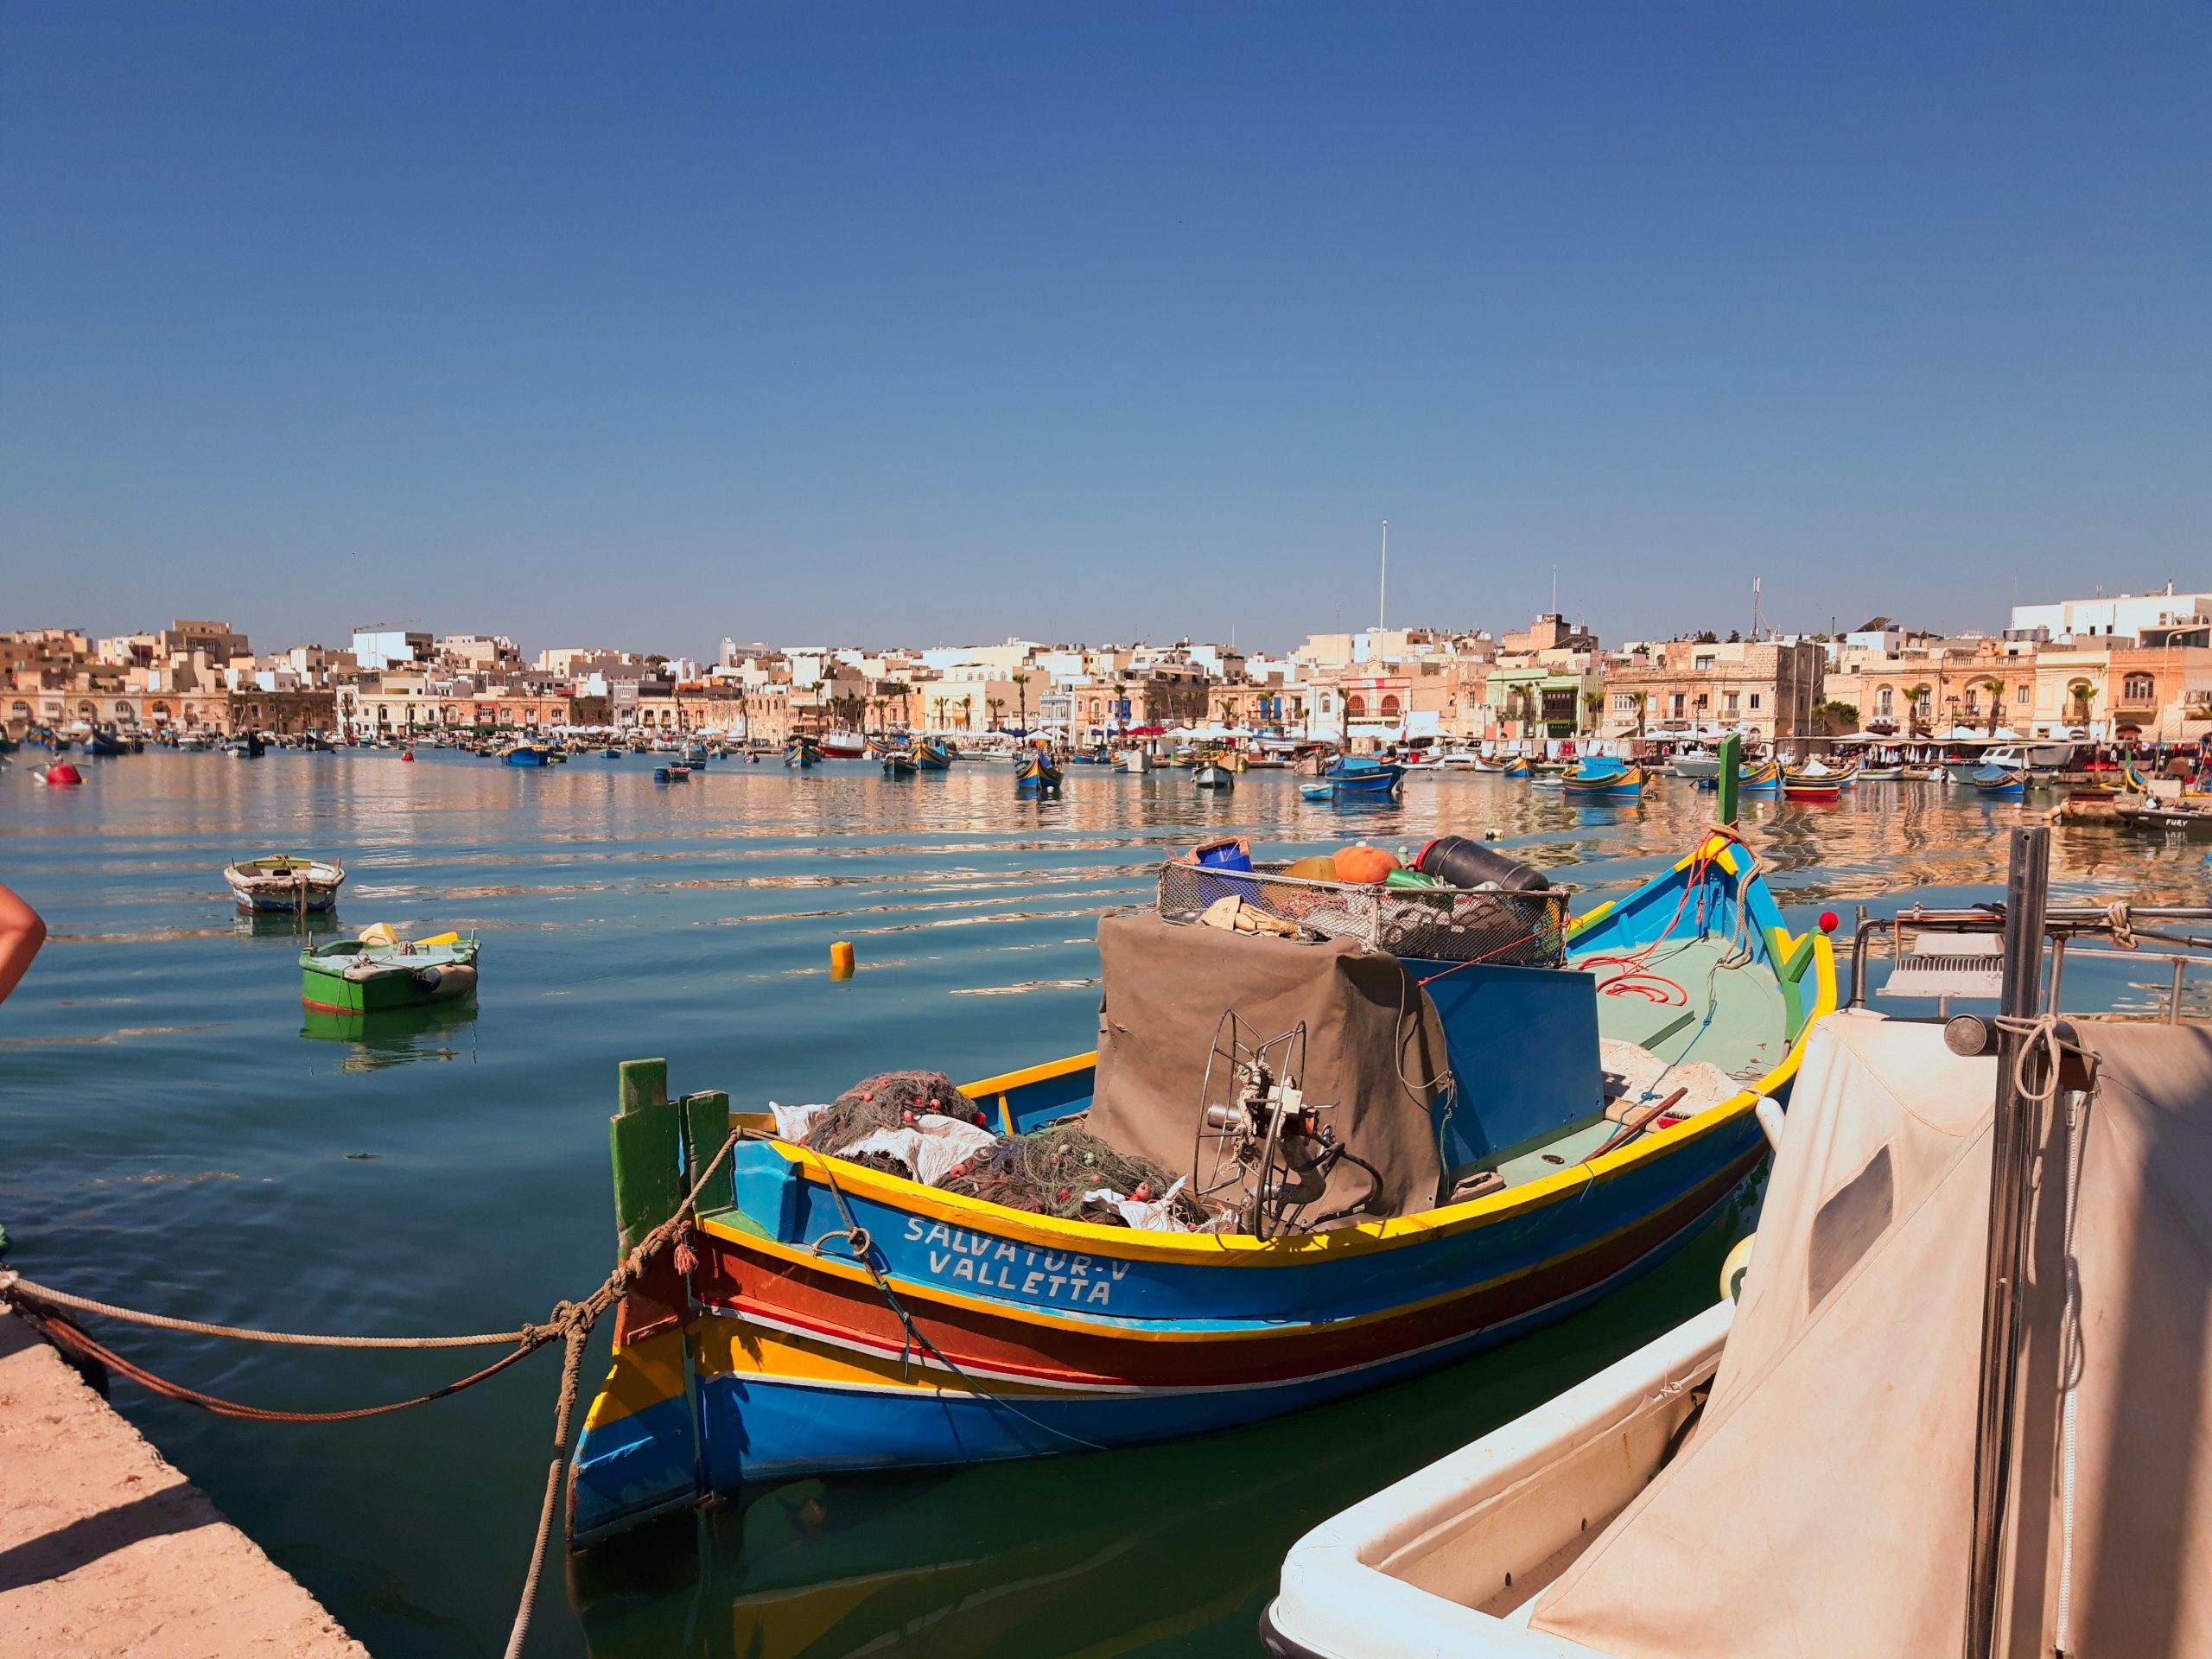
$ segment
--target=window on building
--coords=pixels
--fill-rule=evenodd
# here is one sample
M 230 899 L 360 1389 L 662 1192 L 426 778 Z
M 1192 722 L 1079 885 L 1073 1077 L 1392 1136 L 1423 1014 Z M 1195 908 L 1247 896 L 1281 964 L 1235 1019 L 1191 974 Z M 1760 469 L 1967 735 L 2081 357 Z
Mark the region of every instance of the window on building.
M 1724 705 L 1725 712 L 1732 715 L 1736 715 L 1738 711 L 1738 694 L 1731 690 L 1724 695 Z
M 1613 695 L 1612 706 L 1616 712 L 1630 712 L 1634 707 L 1634 699 L 1630 694 L 1623 692 Z
M 1671 693 L 1670 702 L 1670 713 L 1673 717 L 1680 718 L 1685 712 L 1685 695 L 1680 692 Z
M 2024 683 L 2017 687 L 2016 700 L 2020 706 L 2027 706 L 2031 702 L 2032 689 L 2031 684 Z
M 1363 717 L 1365 713 L 1365 705 L 1364 697 L 1354 694 L 1347 699 L 1347 710 L 1350 715 L 1355 718 Z
M 1694 668 L 1699 671 L 1709 671 L 1715 666 L 1716 658 L 1710 654 L 1702 654 L 1695 657 L 1694 662 Z
M 1401 711 L 1400 699 L 1395 696 L 1387 695 L 1381 700 L 1380 713 L 1386 717 L 1396 716 Z
M 1878 715 L 1887 717 L 1892 714 L 1894 706 L 1894 696 L 1893 688 L 1885 685 L 1877 689 L 1876 705 Z
M 2123 683 L 2123 697 L 2130 702 L 2149 702 L 2154 696 L 2154 684 L 2152 677 L 2146 673 L 2131 673 L 2125 677 Z
M 1762 694 L 1755 691 L 1748 694 L 1748 706 L 1751 710 L 1757 711 L 1762 708 Z

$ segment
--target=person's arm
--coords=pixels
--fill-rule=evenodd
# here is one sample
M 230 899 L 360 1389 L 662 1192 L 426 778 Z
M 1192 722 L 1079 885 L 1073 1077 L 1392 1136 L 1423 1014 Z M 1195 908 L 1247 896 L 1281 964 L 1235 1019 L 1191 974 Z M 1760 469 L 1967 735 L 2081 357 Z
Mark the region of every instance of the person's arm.
M 0 1001 L 3 1001 L 17 985 L 44 942 L 48 932 L 43 920 L 34 909 L 4 885 L 0 885 Z

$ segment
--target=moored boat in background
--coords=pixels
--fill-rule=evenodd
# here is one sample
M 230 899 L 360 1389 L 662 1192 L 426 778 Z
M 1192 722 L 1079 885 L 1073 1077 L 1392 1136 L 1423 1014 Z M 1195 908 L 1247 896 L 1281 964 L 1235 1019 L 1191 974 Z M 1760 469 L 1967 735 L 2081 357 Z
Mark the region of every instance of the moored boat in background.
M 475 995 L 480 942 L 449 932 L 410 942 L 399 940 L 389 926 L 377 924 L 355 938 L 340 940 L 302 951 L 302 1001 L 312 1010 L 337 1013 L 362 1013 L 460 1000 Z
M 240 908 L 264 912 L 320 911 L 333 908 L 346 874 L 336 862 L 288 855 L 276 855 L 235 861 L 225 868 L 224 877 Z

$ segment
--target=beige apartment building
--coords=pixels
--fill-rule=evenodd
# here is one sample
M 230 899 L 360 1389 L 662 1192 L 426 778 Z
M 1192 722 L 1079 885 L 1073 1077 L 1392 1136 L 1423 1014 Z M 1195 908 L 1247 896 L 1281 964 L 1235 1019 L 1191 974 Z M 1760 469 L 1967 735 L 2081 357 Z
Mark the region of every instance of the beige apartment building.
M 1607 659 L 1602 684 L 1603 712 L 1599 734 L 1609 739 L 1741 731 L 1768 743 L 1790 740 L 1815 729 L 1812 713 L 1824 697 L 1826 647 L 1815 640 L 1707 642 L 1675 640 L 1636 647 Z

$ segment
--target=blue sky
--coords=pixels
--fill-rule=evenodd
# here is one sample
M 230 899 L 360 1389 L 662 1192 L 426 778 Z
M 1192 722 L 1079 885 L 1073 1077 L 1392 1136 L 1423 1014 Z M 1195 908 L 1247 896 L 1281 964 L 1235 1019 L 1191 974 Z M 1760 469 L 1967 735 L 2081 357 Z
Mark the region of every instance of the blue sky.
M 1753 573 L 1778 625 L 1818 628 L 1882 611 L 1936 626 L 1999 626 L 2012 601 L 2212 579 L 2212 12 L 2200 6 L 906 5 L 31 4 L 3 0 L 0 35 L 0 626 L 147 626 L 176 613 L 229 616 L 270 648 L 382 620 L 555 642 L 704 650 L 723 633 L 790 641 L 1210 636 L 1262 646 L 1372 619 L 1377 521 L 1392 519 L 1392 620 L 1509 627 L 1560 595 L 1610 639 L 1747 623 Z

